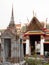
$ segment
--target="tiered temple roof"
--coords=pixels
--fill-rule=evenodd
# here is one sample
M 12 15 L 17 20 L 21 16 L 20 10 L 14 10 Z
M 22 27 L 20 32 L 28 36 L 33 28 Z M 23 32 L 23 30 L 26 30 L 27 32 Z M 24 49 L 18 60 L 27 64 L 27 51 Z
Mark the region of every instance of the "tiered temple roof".
M 30 23 L 27 28 L 27 31 L 36 30 L 40 30 L 44 27 L 42 25 L 36 17 L 33 17 L 31 21 L 30 22 Z

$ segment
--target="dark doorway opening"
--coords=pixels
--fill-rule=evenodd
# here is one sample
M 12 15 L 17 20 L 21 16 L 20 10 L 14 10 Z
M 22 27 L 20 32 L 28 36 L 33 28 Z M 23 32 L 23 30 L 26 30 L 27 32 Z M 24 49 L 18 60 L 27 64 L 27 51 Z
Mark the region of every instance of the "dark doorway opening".
M 10 59 L 11 55 L 11 39 L 4 39 L 4 43 L 5 55 L 6 60 L 8 60 L 9 57 Z
M 44 53 L 45 57 L 49 57 L 49 44 L 44 44 Z
M 0 58 L 1 56 L 1 43 L 0 45 Z
M 23 44 L 24 56 L 26 55 L 26 43 Z
M 36 42 L 40 41 L 40 35 L 30 35 L 30 41 L 31 51 L 31 55 L 35 54 L 35 41 L 38 41 Z

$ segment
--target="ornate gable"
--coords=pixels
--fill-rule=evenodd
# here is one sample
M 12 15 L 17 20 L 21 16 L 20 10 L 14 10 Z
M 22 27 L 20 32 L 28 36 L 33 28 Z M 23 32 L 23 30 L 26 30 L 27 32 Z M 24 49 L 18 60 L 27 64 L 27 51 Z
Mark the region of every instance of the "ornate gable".
M 37 30 L 41 30 L 43 27 L 39 21 L 36 17 L 33 17 L 30 23 L 27 28 L 27 31 Z
M 1 37 L 4 38 L 13 38 L 15 36 L 10 30 L 6 29 L 2 35 Z

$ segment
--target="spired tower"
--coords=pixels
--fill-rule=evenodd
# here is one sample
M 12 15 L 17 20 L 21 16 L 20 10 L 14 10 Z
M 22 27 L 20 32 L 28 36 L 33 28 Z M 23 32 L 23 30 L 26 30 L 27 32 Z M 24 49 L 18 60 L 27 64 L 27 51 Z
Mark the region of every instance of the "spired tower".
M 11 20 L 9 26 L 10 28 L 10 26 L 14 26 L 15 25 L 14 20 L 13 8 L 12 6 L 12 11 Z
M 11 19 L 9 25 L 7 29 L 10 29 L 13 33 L 17 34 L 16 26 L 14 21 L 14 17 L 13 8 L 12 6 L 12 10 Z
M 23 60 L 23 46 L 21 42 L 20 44 L 20 36 L 17 35 L 17 31 L 14 21 L 13 8 L 12 6 L 12 13 L 10 22 L 7 28 L 2 34 L 1 36 L 2 44 L 1 44 L 3 52 L 2 50 L 1 53 L 3 59 L 3 63 L 5 61 L 18 62 L 20 61 L 18 60 Z

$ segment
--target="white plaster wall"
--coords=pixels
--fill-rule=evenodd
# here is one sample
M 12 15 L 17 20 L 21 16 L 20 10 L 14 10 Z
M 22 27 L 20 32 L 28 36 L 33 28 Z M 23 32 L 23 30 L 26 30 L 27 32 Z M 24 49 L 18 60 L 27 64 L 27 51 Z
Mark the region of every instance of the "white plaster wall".
M 44 39 L 41 39 L 40 44 L 41 44 L 40 47 L 41 48 L 40 51 L 40 55 L 44 55 Z
M 30 55 L 31 51 L 30 53 L 30 46 L 29 39 L 27 39 L 26 42 L 26 54 Z

